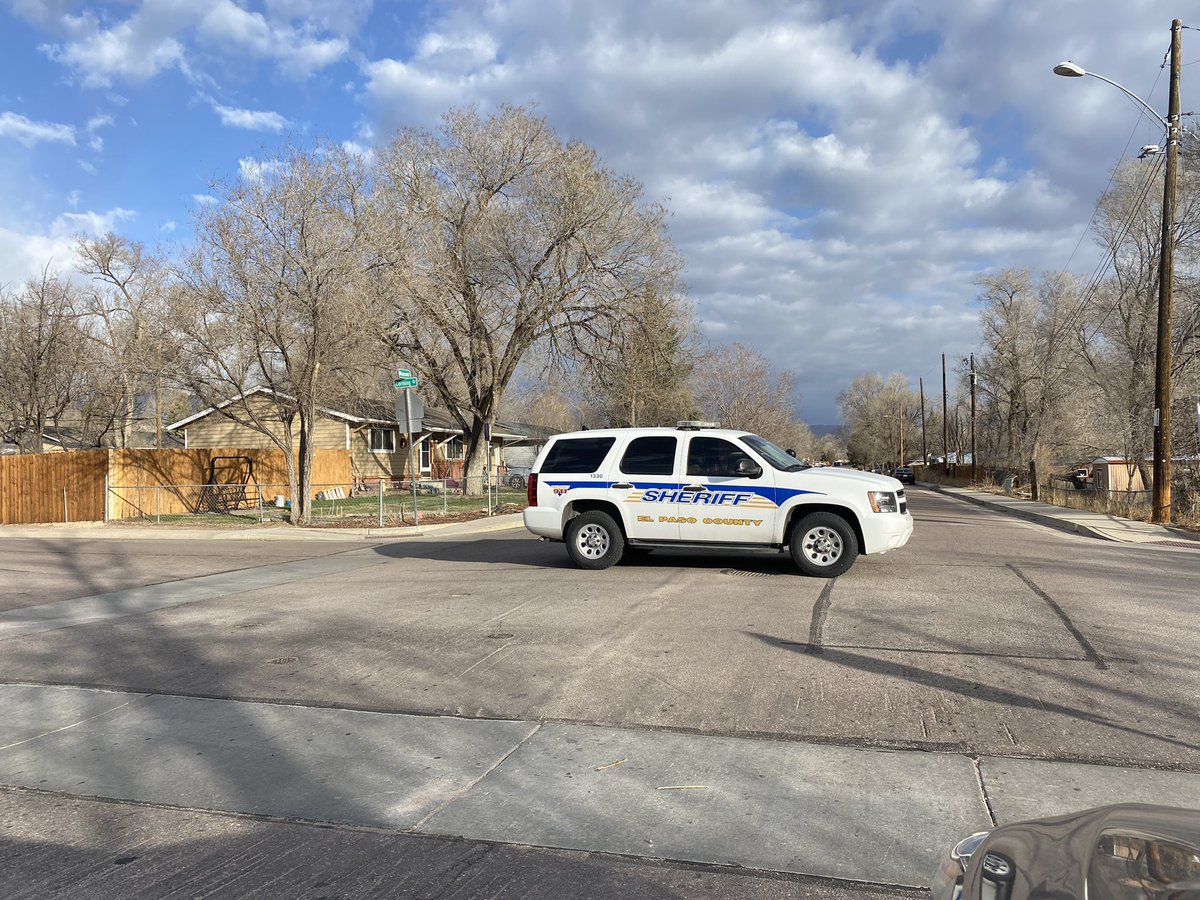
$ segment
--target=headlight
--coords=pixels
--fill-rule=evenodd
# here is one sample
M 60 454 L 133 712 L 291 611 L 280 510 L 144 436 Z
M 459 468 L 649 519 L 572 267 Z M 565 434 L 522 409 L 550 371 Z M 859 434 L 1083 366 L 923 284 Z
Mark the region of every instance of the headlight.
M 873 511 L 877 513 L 894 513 L 898 512 L 898 503 L 896 494 L 891 492 L 879 491 L 868 492 L 868 498 Z

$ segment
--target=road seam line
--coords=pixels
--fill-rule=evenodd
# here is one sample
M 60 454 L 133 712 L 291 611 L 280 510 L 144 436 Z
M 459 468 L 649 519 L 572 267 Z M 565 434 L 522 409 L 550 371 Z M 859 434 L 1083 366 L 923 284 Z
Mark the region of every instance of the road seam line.
M 823 630 L 831 603 L 832 591 L 837 579 L 833 578 L 827 581 L 814 605 L 810 627 L 808 644 L 804 652 L 816 655 L 823 653 Z
M 1074 623 L 1060 605 L 1018 568 L 1009 562 L 1006 566 L 1023 581 L 1032 591 L 1049 605 L 1075 639 L 1089 660 L 1095 664 L 1098 669 L 1105 670 L 1109 668 L 1107 663 Z
M 460 800 L 503 764 L 542 729 L 544 723 L 538 722 L 530 733 L 516 743 L 512 749 L 507 753 L 490 768 L 472 781 L 439 806 L 425 815 L 418 821 L 403 831 L 407 832 L 427 834 L 442 834 L 438 832 L 423 832 L 419 831 L 429 820 Z
M 982 770 L 982 761 L 980 757 L 970 756 L 978 787 L 992 826 L 996 827 L 998 823 L 985 783 Z
M 8 744 L 0 747 L 1 752 L 71 729 L 88 722 L 95 720 L 111 713 L 129 706 L 137 702 L 148 698 L 150 694 L 139 694 L 123 704 L 106 710 L 76 722 L 47 731 L 41 734 Z

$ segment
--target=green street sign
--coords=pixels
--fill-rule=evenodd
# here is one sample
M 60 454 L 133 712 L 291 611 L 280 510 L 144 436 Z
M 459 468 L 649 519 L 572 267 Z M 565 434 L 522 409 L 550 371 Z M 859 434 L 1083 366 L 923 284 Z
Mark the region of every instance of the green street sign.
M 410 379 L 414 377 L 412 371 L 406 368 L 399 368 L 397 371 L 397 379 L 401 380 L 406 379 Z
M 410 376 L 396 379 L 393 383 L 394 388 L 399 389 L 403 389 L 416 388 L 418 385 L 418 379 Z

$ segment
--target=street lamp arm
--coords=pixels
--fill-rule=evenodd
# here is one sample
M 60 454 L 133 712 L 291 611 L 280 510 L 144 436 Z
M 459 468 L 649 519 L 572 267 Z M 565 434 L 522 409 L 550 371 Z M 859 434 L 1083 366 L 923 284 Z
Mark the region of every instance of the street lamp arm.
M 1078 77 L 1086 75 L 1096 78 L 1117 88 L 1147 111 L 1165 128 L 1169 130 L 1171 125 L 1170 119 L 1161 115 L 1139 96 L 1117 82 L 1091 71 L 1085 70 L 1076 64 L 1069 62 L 1064 62 L 1054 67 L 1054 73 L 1066 77 Z

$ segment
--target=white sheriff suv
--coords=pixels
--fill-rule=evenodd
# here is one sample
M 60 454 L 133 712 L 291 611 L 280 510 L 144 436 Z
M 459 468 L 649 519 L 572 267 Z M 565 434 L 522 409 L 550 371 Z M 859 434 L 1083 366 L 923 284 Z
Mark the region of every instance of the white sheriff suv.
M 524 526 L 535 535 L 565 543 L 570 557 L 579 568 L 600 569 L 613 565 L 626 553 L 678 547 L 736 550 L 789 549 L 793 561 L 805 574 L 831 578 L 847 572 L 859 553 L 878 554 L 904 546 L 914 529 L 903 486 L 893 478 L 850 469 L 806 467 L 786 451 L 757 435 L 715 428 L 712 423 L 682 422 L 675 428 L 625 428 L 581 431 L 553 436 L 537 457 L 527 482 L 528 507 L 524 512 Z

